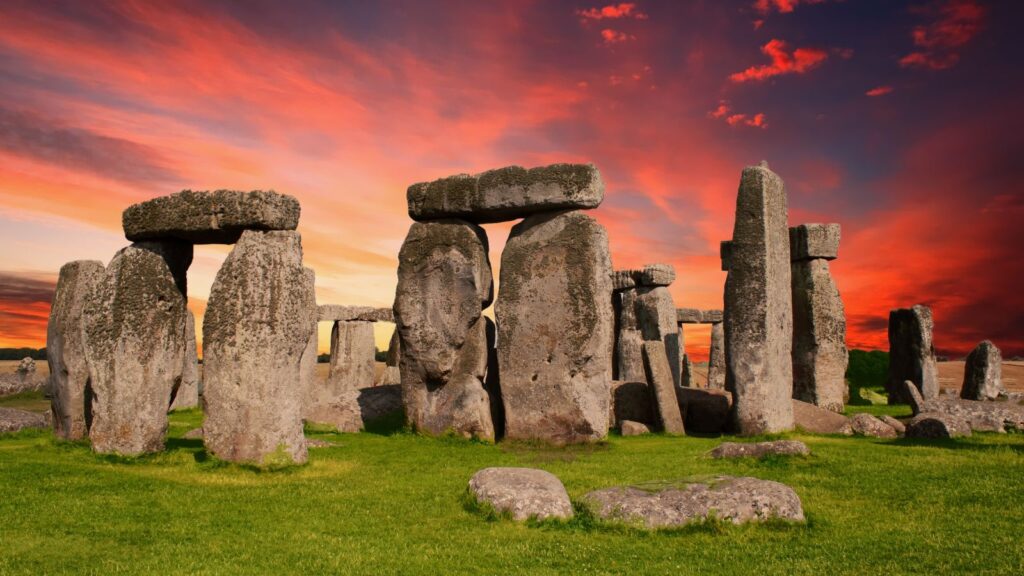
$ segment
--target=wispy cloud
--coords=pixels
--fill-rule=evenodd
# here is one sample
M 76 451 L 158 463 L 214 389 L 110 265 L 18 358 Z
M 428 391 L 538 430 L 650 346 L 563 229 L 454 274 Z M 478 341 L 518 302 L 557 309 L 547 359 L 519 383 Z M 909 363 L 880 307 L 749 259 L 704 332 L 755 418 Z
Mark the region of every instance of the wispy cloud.
M 584 20 L 594 20 L 617 19 L 628 18 L 640 20 L 648 19 L 648 15 L 638 10 L 635 3 L 629 2 L 609 5 L 599 8 L 596 7 L 583 10 L 577 10 L 577 14 Z
M 761 81 L 775 76 L 789 74 L 801 74 L 813 69 L 818 66 L 828 58 L 828 51 L 815 48 L 800 48 L 790 51 L 786 42 L 778 39 L 772 39 L 761 48 L 762 52 L 770 58 L 771 62 L 763 65 L 753 66 L 729 76 L 730 80 L 736 83 L 751 81 Z
M 876 97 L 885 95 L 893 92 L 893 88 L 887 85 L 883 85 L 871 89 L 865 92 L 866 95 L 870 97 Z
M 911 35 L 916 49 L 899 59 L 900 66 L 908 68 L 922 68 L 934 70 L 943 70 L 956 65 L 960 59 L 960 49 L 979 33 L 983 27 L 986 11 L 983 6 L 972 0 L 951 0 L 916 10 L 931 21 L 926 24 L 915 26 Z

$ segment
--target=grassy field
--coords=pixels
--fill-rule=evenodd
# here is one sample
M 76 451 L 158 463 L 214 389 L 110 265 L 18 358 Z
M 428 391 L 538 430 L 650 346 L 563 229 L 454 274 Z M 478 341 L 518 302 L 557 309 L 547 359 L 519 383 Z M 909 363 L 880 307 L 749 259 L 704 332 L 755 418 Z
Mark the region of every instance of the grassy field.
M 202 421 L 200 411 L 174 413 L 166 453 L 132 460 L 93 455 L 85 444 L 57 443 L 49 432 L 26 432 L 0 437 L 0 573 L 5 574 L 320 574 L 747 574 L 1019 574 L 1024 572 L 1024 551 L 1019 532 L 1024 520 L 1024 434 L 984 435 L 948 442 L 888 441 L 793 434 L 813 448 L 811 458 L 717 461 L 705 457 L 721 438 L 613 437 L 604 445 L 566 450 L 418 437 L 386 425 L 362 434 L 309 434 L 338 445 L 312 450 L 309 465 L 285 471 L 263 472 L 214 461 L 199 442 L 180 438 Z M 469 510 L 464 501 L 465 485 L 474 471 L 487 466 L 529 466 L 547 469 L 562 479 L 574 500 L 593 489 L 624 483 L 710 474 L 747 475 L 789 483 L 801 496 L 808 520 L 806 525 L 732 527 L 712 524 L 674 532 L 648 533 L 578 521 L 561 524 L 526 525 L 489 520 Z

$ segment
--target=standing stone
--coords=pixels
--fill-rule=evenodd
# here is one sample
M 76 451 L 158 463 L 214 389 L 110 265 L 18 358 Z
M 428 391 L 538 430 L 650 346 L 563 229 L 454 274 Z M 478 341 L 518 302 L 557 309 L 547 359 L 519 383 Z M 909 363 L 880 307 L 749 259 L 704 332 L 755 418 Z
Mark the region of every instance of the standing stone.
M 678 326 L 677 313 L 672 296 L 667 287 L 675 279 L 675 272 L 671 265 L 656 264 L 646 266 L 641 277 L 641 285 L 636 291 L 636 318 L 644 341 L 659 341 L 664 344 L 675 387 L 682 386 L 683 373 L 682 366 L 684 351 L 681 331 Z
M 316 368 L 318 361 L 318 345 L 319 325 L 318 318 L 313 318 L 310 336 L 302 355 L 300 365 L 301 391 L 304 405 L 307 409 L 312 401 L 312 396 L 317 388 Z M 305 289 L 312 297 L 315 304 L 315 271 L 309 267 L 304 268 Z
M 375 371 L 375 358 L 376 350 L 373 323 L 360 321 L 344 322 L 334 322 L 331 338 L 330 360 L 327 387 L 336 392 L 352 391 L 373 386 Z
M 646 341 L 643 346 L 643 352 L 649 380 L 654 396 L 657 415 L 663 431 L 667 433 L 681 435 L 685 433 L 679 401 L 671 378 L 664 343 L 657 341 Z
M 105 268 L 99 261 L 74 261 L 66 264 L 61 268 L 54 295 L 47 327 L 47 358 L 50 376 L 51 404 L 55 434 L 59 437 L 68 440 L 77 440 L 86 437 L 91 419 L 91 392 L 83 329 L 83 311 L 91 293 L 103 278 Z
M 506 418 L 506 436 L 511 439 L 536 439 L 559 444 L 599 440 L 607 436 L 613 335 L 611 267 L 606 230 L 595 220 L 578 210 L 531 216 L 514 227 L 502 255 L 501 290 L 495 310 L 498 327 L 498 356 Z
M 205 445 L 219 458 L 231 461 L 270 465 L 306 462 L 307 454 L 302 421 L 303 396 L 301 366 L 316 316 L 315 298 L 302 265 L 301 235 L 291 231 L 245 231 L 222 265 L 213 284 L 204 321 L 204 394 L 206 417 L 203 428 Z
M 379 378 L 375 383 L 375 386 L 398 385 L 401 383 L 400 369 L 400 340 L 397 328 L 392 335 L 386 355 L 384 368 Z
M 199 372 L 194 314 L 186 309 L 187 314 L 184 339 L 185 343 L 184 358 L 181 381 L 170 405 L 171 410 L 194 408 L 199 405 Z
M 1002 372 L 1001 367 L 1002 360 L 1000 351 L 991 341 L 985 340 L 978 344 L 966 359 L 964 379 L 960 398 L 972 400 L 994 400 L 1005 393 L 1001 376 Z
M 828 260 L 836 254 L 839 241 L 839 224 L 808 224 L 789 229 L 792 253 L 793 348 L 792 352 L 793 372 L 793 397 L 839 413 L 843 412 L 846 389 L 845 375 L 848 362 L 848 354 L 845 341 L 846 324 L 843 303 L 830 273 Z
M 615 293 L 613 297 L 617 297 L 619 302 L 618 327 L 616 342 L 616 365 L 615 378 L 624 381 L 645 381 L 645 376 L 642 353 L 643 337 L 637 321 L 636 308 L 637 292 L 634 287 Z
M 726 371 L 724 327 L 722 323 L 718 322 L 711 325 L 711 335 L 708 368 L 708 377 L 707 388 L 712 389 L 721 390 L 725 390 Z
M 485 387 L 488 353 L 485 319 L 480 312 L 491 303 L 493 287 L 486 235 L 481 228 L 467 222 L 451 219 L 413 224 L 400 251 L 397 287 L 394 312 L 401 348 L 400 366 L 403 401 L 409 423 L 418 430 L 435 435 L 450 431 L 463 436 L 494 440 L 495 430 L 491 414 L 490 399 Z
M 897 309 L 890 312 L 888 329 L 890 349 L 890 360 L 887 385 L 889 404 L 902 404 L 910 402 L 902 387 L 904 381 L 911 380 L 919 390 L 924 401 L 936 397 L 939 390 L 936 361 L 932 340 L 933 320 L 930 308 L 923 305 L 916 305 L 908 309 Z
M 734 394 L 733 413 L 736 430 L 745 435 L 780 432 L 793 428 L 792 395 L 792 319 L 790 257 L 786 193 L 782 179 L 764 164 L 744 169 L 740 182 L 733 238 L 731 242 L 729 270 L 725 285 L 724 325 L 727 353 L 726 387 Z
M 160 242 L 150 241 L 131 244 L 116 254 L 89 298 L 84 310 L 85 347 L 89 365 L 93 420 L 88 433 L 95 452 L 134 455 L 162 450 L 168 423 L 167 412 L 170 400 L 181 382 L 186 346 L 185 340 L 187 317 L 184 275 L 192 259 L 192 244 L 174 241 Z

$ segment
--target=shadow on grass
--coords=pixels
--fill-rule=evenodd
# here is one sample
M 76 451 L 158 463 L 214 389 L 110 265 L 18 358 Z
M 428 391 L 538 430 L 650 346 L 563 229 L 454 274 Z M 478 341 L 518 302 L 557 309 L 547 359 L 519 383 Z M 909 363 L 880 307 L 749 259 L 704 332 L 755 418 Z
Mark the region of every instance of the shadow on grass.
M 973 439 L 979 435 L 983 438 L 987 436 L 996 437 L 1005 435 L 992 432 L 974 432 L 971 437 L 965 437 L 945 439 L 901 438 L 884 442 L 878 442 L 877 445 L 891 447 L 924 447 L 939 448 L 951 450 L 966 450 L 982 452 L 1002 451 L 1009 450 L 1024 454 L 1024 443 L 1016 444 L 983 444 Z M 1024 439 L 1024 433 L 1012 430 L 1008 435 Z
M 502 451 L 512 454 L 531 463 L 566 462 L 574 462 L 577 458 L 588 456 L 592 454 L 610 450 L 611 446 L 607 441 L 580 444 L 554 445 L 542 441 L 510 440 L 504 440 L 497 445 Z
M 196 439 L 178 438 L 167 438 L 165 444 L 165 450 L 186 450 L 203 449 L 203 443 L 202 439 L 194 438 Z
M 406 427 L 404 412 L 400 410 L 397 410 L 368 422 L 364 426 L 364 432 L 371 434 L 383 436 L 392 436 L 411 432 L 407 426 Z

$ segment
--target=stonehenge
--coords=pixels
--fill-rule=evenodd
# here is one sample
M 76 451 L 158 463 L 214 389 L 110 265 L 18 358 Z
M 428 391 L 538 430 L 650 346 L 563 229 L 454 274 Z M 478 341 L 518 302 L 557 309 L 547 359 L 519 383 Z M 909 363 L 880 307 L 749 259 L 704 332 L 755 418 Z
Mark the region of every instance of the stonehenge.
M 680 308 L 676 310 L 677 321 L 679 325 L 680 341 L 684 341 L 684 324 L 711 324 L 711 333 L 707 379 L 705 387 L 711 389 L 725 389 L 725 361 L 723 321 L 723 310 L 702 310 L 690 308 Z M 689 358 L 684 352 L 684 366 L 690 366 Z M 684 387 L 696 387 L 692 381 L 684 382 Z M 686 371 L 692 374 L 692 369 Z
M 724 294 L 724 323 L 726 350 L 726 388 L 733 393 L 733 415 L 736 432 L 747 435 L 782 432 L 793 428 L 792 395 L 792 314 L 790 256 L 786 193 L 783 181 L 763 163 L 743 169 L 737 200 L 736 219 L 732 238 L 723 254 L 723 266 L 729 263 Z
M 909 403 L 911 399 L 906 395 L 903 385 L 905 381 L 912 381 L 926 401 L 938 395 L 938 380 L 935 353 L 932 341 L 933 321 L 931 309 L 923 305 L 916 305 L 908 309 L 891 310 L 889 317 L 888 334 L 890 349 L 890 361 L 886 388 L 890 404 Z
M 270 191 L 241 192 L 222 190 L 210 192 L 184 191 L 133 205 L 126 209 L 121 217 L 126 238 L 131 241 L 176 239 L 198 244 L 235 244 L 245 230 L 295 230 L 298 224 L 300 209 L 298 201 L 293 197 Z
M 805 224 L 788 229 L 790 234 L 793 315 L 792 350 L 793 397 L 839 413 L 843 412 L 846 389 L 845 377 L 848 361 L 848 354 L 845 341 L 846 322 L 843 304 L 829 269 L 829 261 L 837 257 L 841 226 L 837 224 Z

